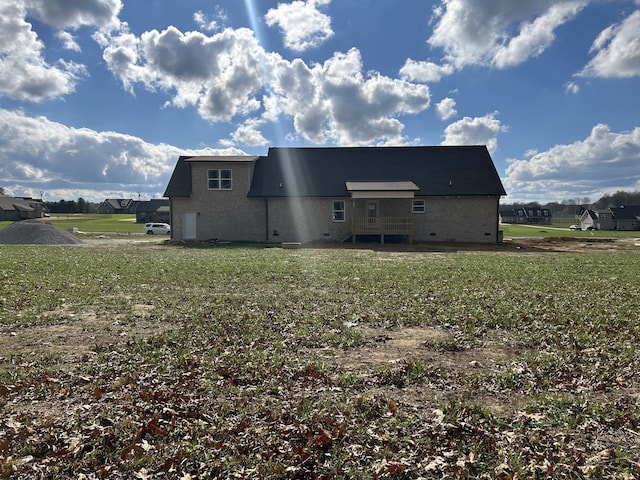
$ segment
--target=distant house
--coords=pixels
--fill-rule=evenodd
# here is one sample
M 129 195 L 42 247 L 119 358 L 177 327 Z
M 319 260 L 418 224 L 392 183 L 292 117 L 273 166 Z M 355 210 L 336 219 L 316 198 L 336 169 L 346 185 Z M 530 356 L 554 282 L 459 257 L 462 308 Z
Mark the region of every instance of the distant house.
M 148 201 L 141 201 L 137 202 L 136 211 L 136 222 L 139 223 L 158 222 L 165 223 L 170 223 L 170 203 L 168 199 L 153 199 Z
M 96 211 L 101 214 L 135 214 L 138 201 L 134 201 L 133 199 L 107 199 L 100 203 Z
M 354 241 L 373 237 L 383 243 L 390 239 L 406 241 L 447 241 L 495 243 L 499 242 L 498 221 L 499 198 L 506 194 L 489 153 L 485 146 L 436 146 L 430 147 L 279 148 L 270 148 L 266 156 L 183 156 L 179 158 L 164 195 L 170 199 L 172 238 L 176 240 L 220 240 L 265 242 Z
M 518 206 L 508 206 L 500 206 L 499 214 L 501 223 L 510 224 L 522 224 L 545 225 L 550 225 L 552 222 L 552 215 L 550 210 L 546 208 Z
M 580 224 L 582 229 L 630 231 L 640 230 L 640 206 L 623 206 L 619 207 L 612 207 L 607 209 L 596 211 L 588 209 L 582 215 L 580 219 Z
M 2 195 L 0 195 L 0 221 L 16 221 L 43 217 L 48 210 L 42 201 L 30 198 L 13 197 Z

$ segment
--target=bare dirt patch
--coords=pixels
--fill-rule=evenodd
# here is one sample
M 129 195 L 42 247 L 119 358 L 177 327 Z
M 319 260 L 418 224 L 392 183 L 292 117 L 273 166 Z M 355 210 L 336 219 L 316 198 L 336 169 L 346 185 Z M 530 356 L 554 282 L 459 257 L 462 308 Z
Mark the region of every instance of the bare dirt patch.
M 520 239 L 504 242 L 505 247 L 513 249 L 523 252 L 532 251 L 566 252 L 571 253 L 585 253 L 597 251 L 610 251 L 636 249 L 640 248 L 640 239 L 636 238 L 627 238 L 621 239 L 611 238 L 559 237 L 546 237 L 542 238 Z
M 518 369 L 518 356 L 523 354 L 522 350 L 517 351 L 501 338 L 485 339 L 474 346 L 462 346 L 447 329 L 432 327 L 410 327 L 391 331 L 385 329 L 361 328 L 368 342 L 363 346 L 335 353 L 330 361 L 344 370 L 365 377 L 375 376 L 386 369 L 401 371 L 416 361 L 425 366 L 435 379 L 400 387 L 392 384 L 378 385 L 374 382 L 367 393 L 389 396 L 404 404 L 423 409 L 441 402 L 458 400 L 480 404 L 497 414 L 516 411 L 522 404 L 522 400 L 512 393 L 508 395 L 495 391 L 469 390 L 469 379 L 487 377 L 497 370 L 507 368 Z
M 45 312 L 40 315 L 40 320 L 43 324 L 15 328 L 10 331 L 0 332 L 0 372 L 10 370 L 17 363 L 27 363 L 37 355 L 40 358 L 46 358 L 64 368 L 64 366 L 72 367 L 78 362 L 106 346 L 128 341 L 148 338 L 175 327 L 169 323 L 156 321 L 152 315 L 152 306 L 137 304 L 132 306 L 134 320 L 124 321 L 123 316 L 114 316 L 106 319 L 89 310 L 79 314 L 71 312 L 64 306 L 54 311 Z

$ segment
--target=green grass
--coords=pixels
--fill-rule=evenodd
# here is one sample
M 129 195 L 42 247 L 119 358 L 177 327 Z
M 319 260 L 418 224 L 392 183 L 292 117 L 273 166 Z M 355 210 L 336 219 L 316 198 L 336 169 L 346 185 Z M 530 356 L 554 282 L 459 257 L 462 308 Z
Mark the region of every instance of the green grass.
M 79 231 L 89 233 L 119 233 L 124 234 L 143 233 L 143 224 L 139 224 L 135 222 L 135 215 L 97 214 L 55 214 L 51 217 L 40 220 L 51 224 L 63 229 L 77 228 Z M 0 222 L 0 229 L 6 227 L 13 222 Z
M 152 244 L 114 244 L 67 247 L 0 246 L 0 478 L 143 477 L 182 478 L 445 478 L 632 478 L 639 475 L 638 456 L 640 365 L 640 293 L 637 287 L 640 250 L 624 249 L 589 254 L 488 252 L 441 253 L 343 250 L 218 247 L 193 249 Z M 388 344 L 401 332 L 440 331 L 433 340 L 394 351 Z M 374 361 L 388 347 L 392 356 Z
M 104 233 L 136 234 L 143 232 L 143 225 L 135 223 L 135 215 L 81 214 L 61 214 L 42 220 L 64 229 L 77 228 L 82 232 L 99 234 Z M 567 221 L 563 223 L 556 222 L 552 225 L 546 226 L 528 226 L 501 224 L 499 229 L 503 231 L 504 239 L 527 237 L 561 237 L 584 238 L 631 238 L 640 236 L 640 232 L 636 231 L 625 232 L 609 231 L 572 231 L 568 229 L 569 225 L 578 222 L 574 221 Z M 13 222 L 0 222 L 1 229 Z
M 636 237 L 640 236 L 640 231 L 619 231 L 601 230 L 579 231 L 569 230 L 568 225 L 566 227 L 555 224 L 546 226 L 528 226 L 509 224 L 501 224 L 499 228 L 503 231 L 504 239 L 513 238 L 563 237 L 580 238 L 623 238 Z
M 51 218 L 45 220 L 45 221 L 63 229 L 76 228 L 80 231 L 91 233 L 143 233 L 143 224 L 137 224 L 135 221 L 135 215 L 97 214 L 70 214 L 68 215 L 55 215 Z

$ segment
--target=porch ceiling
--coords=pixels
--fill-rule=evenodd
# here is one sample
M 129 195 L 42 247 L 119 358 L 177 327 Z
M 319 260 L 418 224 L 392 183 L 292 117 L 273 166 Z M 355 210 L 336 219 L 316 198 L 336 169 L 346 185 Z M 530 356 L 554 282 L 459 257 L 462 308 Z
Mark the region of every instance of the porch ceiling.
M 346 184 L 347 191 L 351 194 L 352 198 L 413 198 L 415 191 L 419 191 L 419 187 L 412 181 L 386 181 L 364 182 L 359 182 L 347 181 Z

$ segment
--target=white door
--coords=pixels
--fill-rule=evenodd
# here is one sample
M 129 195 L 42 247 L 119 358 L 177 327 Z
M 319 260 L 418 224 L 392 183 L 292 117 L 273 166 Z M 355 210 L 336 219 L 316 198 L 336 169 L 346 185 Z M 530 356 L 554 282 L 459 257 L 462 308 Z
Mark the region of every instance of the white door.
M 196 239 L 196 219 L 197 215 L 196 212 L 183 212 L 183 240 L 192 240 Z
M 367 201 L 366 210 L 367 227 L 378 228 L 379 210 L 379 200 L 371 200 Z

